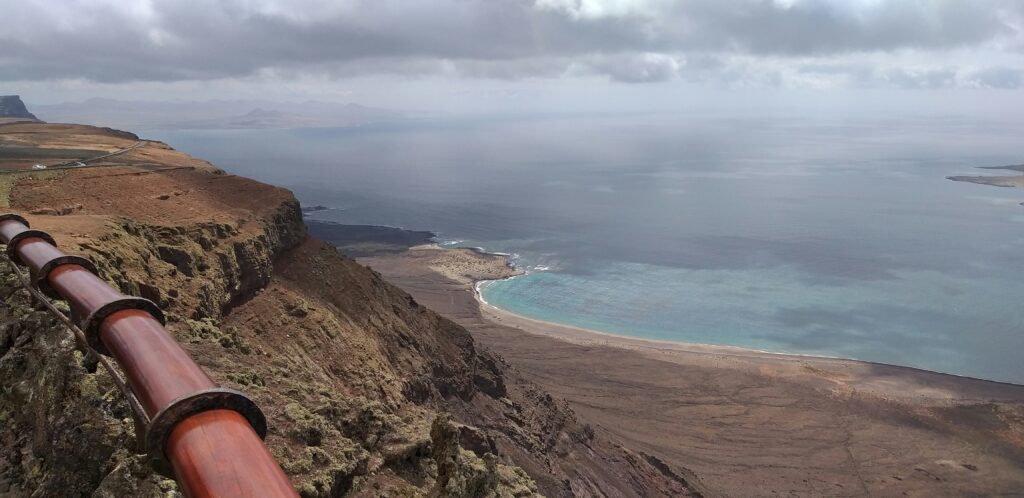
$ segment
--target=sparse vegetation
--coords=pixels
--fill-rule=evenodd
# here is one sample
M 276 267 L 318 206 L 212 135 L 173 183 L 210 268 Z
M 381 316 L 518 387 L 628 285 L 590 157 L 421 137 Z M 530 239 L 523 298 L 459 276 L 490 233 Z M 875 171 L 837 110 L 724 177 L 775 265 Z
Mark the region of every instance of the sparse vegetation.
M 65 173 L 62 171 L 27 171 L 23 172 L 0 172 L 0 208 L 10 208 L 10 196 L 18 182 L 25 179 L 48 180 L 55 179 L 60 177 Z

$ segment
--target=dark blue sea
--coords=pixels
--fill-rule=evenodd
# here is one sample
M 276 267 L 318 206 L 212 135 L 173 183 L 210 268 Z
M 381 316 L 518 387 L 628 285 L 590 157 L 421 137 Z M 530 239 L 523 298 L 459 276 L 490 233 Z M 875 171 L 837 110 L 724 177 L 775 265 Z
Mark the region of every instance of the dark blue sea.
M 481 286 L 488 303 L 530 317 L 636 337 L 749 347 L 762 350 L 854 358 L 1024 384 L 1024 205 L 1024 190 L 948 181 L 946 175 L 1014 173 L 974 169 L 978 167 L 1024 163 L 1024 119 L 945 116 L 887 119 L 863 117 L 732 117 L 678 114 L 617 114 L 613 115 L 435 118 L 349 128 L 227 131 L 158 131 L 148 135 L 233 172 L 292 189 L 305 206 L 323 205 L 334 209 L 315 213 L 319 219 L 355 224 L 377 224 L 437 232 L 440 242 L 511 253 L 528 275 Z

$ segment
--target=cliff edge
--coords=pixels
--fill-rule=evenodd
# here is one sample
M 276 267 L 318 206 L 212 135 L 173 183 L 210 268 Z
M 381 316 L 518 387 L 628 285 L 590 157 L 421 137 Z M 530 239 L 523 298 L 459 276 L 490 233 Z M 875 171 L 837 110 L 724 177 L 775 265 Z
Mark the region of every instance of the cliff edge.
M 567 404 L 527 381 L 498 356 L 481 348 L 465 329 L 431 311 L 374 272 L 307 234 L 298 201 L 286 190 L 227 174 L 159 144 L 135 150 L 118 164 L 58 171 L 16 173 L 0 183 L 2 210 L 24 214 L 34 226 L 51 233 L 65 251 L 91 257 L 107 280 L 124 292 L 157 301 L 167 312 L 169 331 L 219 384 L 246 392 L 262 406 L 271 427 L 266 442 L 303 496 L 699 496 L 698 483 L 686 472 L 604 438 L 579 421 Z M 177 494 L 175 482 L 152 473 L 129 444 L 134 436 L 128 409 L 105 373 L 75 349 L 70 334 L 32 303 L 3 262 L 0 271 L 0 422 L 10 429 L 0 432 L 0 496 L 164 496 Z M 100 142 L 124 140 L 119 134 L 83 126 Z M 37 141 L 68 129 L 38 124 Z

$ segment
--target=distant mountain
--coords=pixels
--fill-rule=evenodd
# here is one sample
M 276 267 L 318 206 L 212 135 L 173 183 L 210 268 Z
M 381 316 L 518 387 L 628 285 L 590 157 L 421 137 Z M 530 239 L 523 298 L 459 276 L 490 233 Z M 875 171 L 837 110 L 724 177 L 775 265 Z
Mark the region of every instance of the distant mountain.
M 1015 165 L 993 166 L 983 166 L 978 168 L 984 169 L 1003 170 L 1009 170 L 1016 171 L 1024 173 L 1024 163 L 1019 165 Z
M 20 118 L 36 120 L 36 116 L 29 112 L 25 105 L 18 95 L 7 95 L 5 96 L 0 96 L 0 118 Z
M 379 122 L 400 120 L 411 116 L 408 112 L 362 106 L 357 104 L 310 101 L 302 102 L 275 102 L 248 100 L 181 101 L 123 101 L 108 99 L 90 99 L 85 101 L 41 106 L 37 106 L 37 112 L 51 122 L 75 122 L 126 129 L 247 129 L 356 126 Z

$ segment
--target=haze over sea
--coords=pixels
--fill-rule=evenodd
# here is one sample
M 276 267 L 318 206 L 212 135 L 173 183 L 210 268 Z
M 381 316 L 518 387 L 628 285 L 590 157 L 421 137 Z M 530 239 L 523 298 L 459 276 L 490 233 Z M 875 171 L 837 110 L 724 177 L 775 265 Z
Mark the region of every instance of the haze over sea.
M 999 173 L 973 167 L 1024 163 L 1020 139 L 1024 119 L 1001 116 L 997 119 L 932 116 L 913 119 L 879 119 L 867 117 L 762 118 L 667 114 L 441 118 L 351 128 L 220 131 L 160 131 L 147 134 L 235 173 L 293 189 L 305 207 L 319 204 L 337 209 L 315 213 L 315 218 L 351 224 L 378 224 L 438 232 L 439 240 L 515 254 L 518 266 L 535 270 L 525 276 L 482 286 L 488 303 L 530 317 L 636 337 L 748 347 L 771 351 L 846 357 L 1024 384 L 1024 206 L 1024 190 L 950 182 L 945 175 Z

